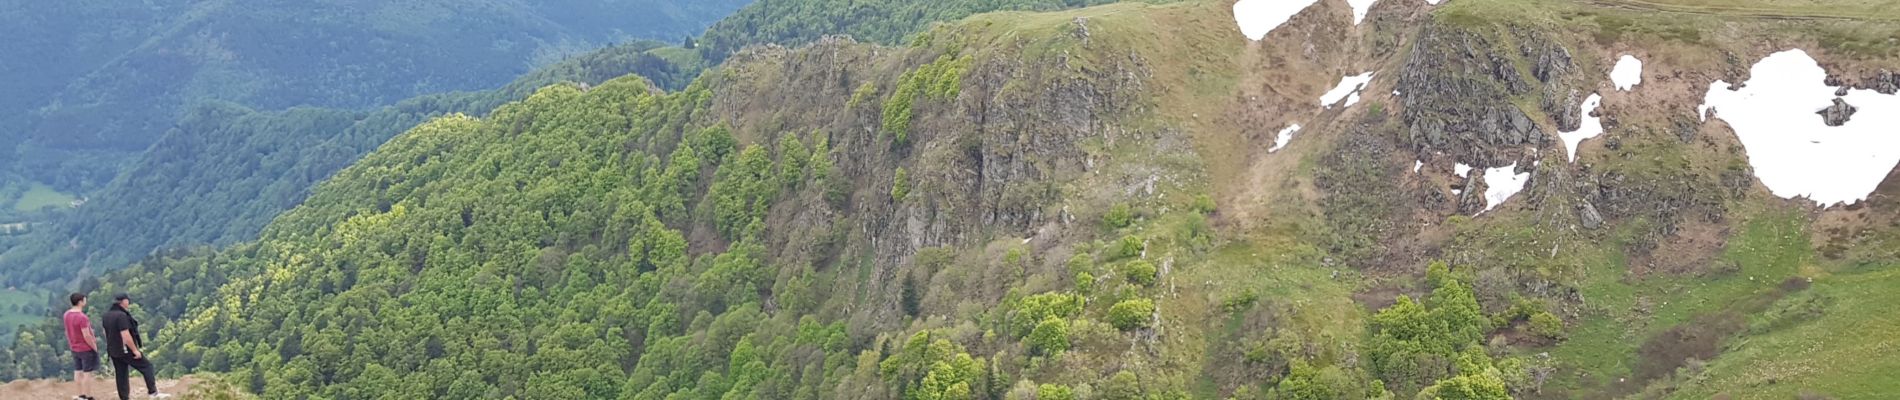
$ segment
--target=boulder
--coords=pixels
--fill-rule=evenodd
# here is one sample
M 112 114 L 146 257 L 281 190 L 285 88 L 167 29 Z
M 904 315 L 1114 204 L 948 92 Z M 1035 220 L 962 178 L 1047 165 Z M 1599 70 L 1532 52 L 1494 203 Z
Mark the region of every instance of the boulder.
M 1846 123 L 1853 114 L 1857 112 L 1857 108 L 1847 103 L 1841 98 L 1837 97 L 1831 106 L 1821 109 L 1815 113 L 1822 116 L 1827 126 L 1840 126 Z
M 1586 201 L 1580 204 L 1578 208 L 1579 219 L 1584 228 L 1593 230 L 1599 228 L 1604 222 L 1603 218 L 1593 205 Z

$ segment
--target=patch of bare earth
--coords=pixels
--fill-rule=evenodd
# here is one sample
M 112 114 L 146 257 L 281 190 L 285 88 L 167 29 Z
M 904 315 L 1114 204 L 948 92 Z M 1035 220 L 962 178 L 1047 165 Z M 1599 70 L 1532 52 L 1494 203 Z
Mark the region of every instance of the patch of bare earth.
M 61 400 L 74 398 L 77 393 L 74 382 L 67 380 L 43 380 L 17 380 L 0 385 L 0 399 L 19 400 Z M 191 377 L 161 380 L 156 384 L 161 392 L 178 395 L 188 393 L 198 379 Z M 89 388 L 92 396 L 99 399 L 116 398 L 114 382 L 109 379 L 96 379 L 90 383 Z M 141 378 L 136 376 L 132 378 L 135 387 L 143 384 Z M 178 396 L 177 399 L 188 399 L 188 396 Z M 143 398 L 134 394 L 133 398 Z M 141 391 L 135 388 L 135 392 Z

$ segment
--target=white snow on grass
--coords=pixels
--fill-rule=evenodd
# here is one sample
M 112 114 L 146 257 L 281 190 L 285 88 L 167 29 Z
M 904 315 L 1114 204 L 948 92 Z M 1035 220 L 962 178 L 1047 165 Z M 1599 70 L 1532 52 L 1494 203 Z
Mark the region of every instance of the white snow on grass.
M 1601 96 L 1597 94 L 1591 94 L 1581 106 L 1581 122 L 1578 130 L 1570 132 L 1558 132 L 1565 145 L 1569 161 L 1574 162 L 1578 147 L 1583 140 L 1595 137 L 1603 133 L 1600 117 L 1590 115 L 1601 105 Z
M 1468 177 L 1469 171 L 1473 168 L 1468 165 L 1460 163 L 1455 163 L 1455 169 L 1456 175 L 1462 177 Z
M 1527 173 L 1518 174 L 1514 173 L 1515 163 L 1506 166 L 1486 169 L 1484 177 L 1487 188 L 1485 192 L 1486 206 L 1479 214 L 1493 209 L 1523 189 L 1531 174 Z
M 1354 24 L 1357 25 L 1363 22 L 1371 7 L 1378 0 L 1347 0 L 1349 4 L 1353 9 L 1354 15 Z
M 1369 83 L 1373 76 L 1373 71 L 1357 75 L 1344 77 L 1338 85 L 1320 97 L 1320 104 L 1326 108 L 1330 108 L 1342 100 L 1346 100 L 1345 106 L 1349 107 L 1358 101 L 1358 93 Z
M 1796 49 L 1776 53 L 1764 58 L 1751 68 L 1750 77 L 1739 90 L 1729 90 L 1733 85 L 1719 80 L 1712 83 L 1701 108 L 1705 120 L 1710 114 L 1727 121 L 1743 145 L 1755 174 L 1775 195 L 1787 198 L 1803 196 L 1824 206 L 1857 202 L 1868 196 L 1900 161 L 1900 109 L 1900 95 L 1883 95 L 1870 90 L 1850 90 L 1842 99 L 1859 109 L 1843 126 L 1829 128 L 1815 112 L 1831 105 L 1836 89 L 1823 84 L 1828 74 L 1804 51 Z
M 1422 168 L 1422 160 L 1415 160 L 1415 164 L 1411 171 L 1414 173 L 1419 173 Z
M 1239 0 L 1233 6 L 1233 11 L 1241 32 L 1250 39 L 1257 41 L 1262 39 L 1269 33 L 1292 18 L 1303 10 L 1316 3 L 1318 0 Z
M 1629 55 L 1623 55 L 1614 66 L 1610 76 L 1617 89 L 1621 91 L 1627 91 L 1631 89 L 1642 81 L 1643 64 L 1641 60 Z
M 1440 3 L 1440 2 L 1444 0 L 1425 0 L 1425 2 L 1432 5 L 1436 5 Z
M 1279 131 L 1274 144 L 1269 150 L 1270 153 L 1276 151 L 1285 147 L 1292 138 L 1294 134 L 1302 128 L 1299 124 L 1293 124 Z

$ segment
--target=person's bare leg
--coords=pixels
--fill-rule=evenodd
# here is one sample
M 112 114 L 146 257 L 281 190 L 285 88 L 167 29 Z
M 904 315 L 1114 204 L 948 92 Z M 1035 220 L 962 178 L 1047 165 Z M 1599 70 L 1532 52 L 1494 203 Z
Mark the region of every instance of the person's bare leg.
M 81 395 L 91 399 L 89 385 L 92 375 L 90 372 L 75 372 L 76 380 Z

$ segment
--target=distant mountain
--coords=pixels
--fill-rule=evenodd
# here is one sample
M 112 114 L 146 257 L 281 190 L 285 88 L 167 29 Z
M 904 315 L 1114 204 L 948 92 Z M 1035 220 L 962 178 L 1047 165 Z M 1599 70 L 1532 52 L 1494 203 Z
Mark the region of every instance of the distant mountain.
M 594 84 L 627 74 L 667 75 L 672 65 L 648 52 L 661 44 L 642 41 L 595 51 L 551 64 L 495 90 L 424 95 L 371 111 L 302 107 L 281 111 L 258 111 L 229 102 L 214 102 L 191 107 L 183 118 L 113 181 L 95 193 L 85 205 L 26 234 L 0 238 L 0 280 L 11 283 L 66 281 L 83 272 L 97 273 L 117 268 L 159 249 L 227 244 L 250 239 L 279 213 L 301 202 L 312 186 L 394 136 L 426 120 L 448 114 L 484 115 L 504 102 L 519 100 L 541 87 L 562 82 Z
M 298 106 L 364 109 L 423 94 L 496 87 L 535 68 L 605 45 L 639 38 L 673 40 L 696 34 L 714 20 L 746 4 L 748 0 L 673 1 L 363 0 L 331 1 L 209 1 L 178 4 L 163 2 L 44 2 L 11 0 L 0 21 L 17 22 L 0 26 L 0 37 L 24 39 L 4 47 L 3 81 L 26 95 L 0 101 L 0 120 L 12 124 L 6 135 L 20 135 L 13 172 L 66 189 L 94 189 L 105 183 L 136 154 L 158 139 L 191 104 L 218 100 L 270 112 Z

